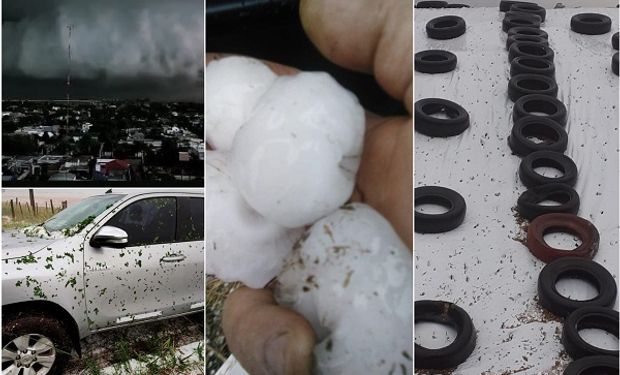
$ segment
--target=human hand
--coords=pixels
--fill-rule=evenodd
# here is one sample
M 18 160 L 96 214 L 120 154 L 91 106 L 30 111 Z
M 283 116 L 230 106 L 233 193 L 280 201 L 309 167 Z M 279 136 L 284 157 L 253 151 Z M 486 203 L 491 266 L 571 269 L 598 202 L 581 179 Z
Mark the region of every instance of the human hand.
M 403 102 L 409 113 L 407 117 L 381 117 L 368 113 L 363 155 L 352 200 L 366 203 L 376 209 L 390 222 L 405 244 L 412 249 L 413 213 L 412 154 L 413 150 L 412 101 L 413 96 L 412 69 L 412 2 L 404 0 L 362 0 L 353 2 L 346 0 L 301 0 L 300 8 L 302 21 L 307 34 L 320 51 L 328 58 L 343 67 L 372 74 L 387 93 Z M 255 290 L 243 286 L 231 294 L 224 305 L 223 327 L 229 348 L 247 371 L 253 375 L 303 375 L 312 373 L 312 355 L 316 338 L 311 326 L 303 317 L 288 309 L 277 305 L 270 289 Z M 271 69 L 280 74 L 291 73 L 291 68 L 270 64 Z

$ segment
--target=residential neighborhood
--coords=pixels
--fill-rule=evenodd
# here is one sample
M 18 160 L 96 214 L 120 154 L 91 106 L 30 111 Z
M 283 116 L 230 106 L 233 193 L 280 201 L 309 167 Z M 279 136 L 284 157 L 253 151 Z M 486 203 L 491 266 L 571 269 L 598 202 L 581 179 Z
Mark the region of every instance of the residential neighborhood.
M 35 185 L 39 183 L 48 185 L 68 181 L 98 183 L 116 182 L 132 184 L 138 182 L 189 184 L 202 182 L 204 153 L 203 130 L 204 126 L 203 107 L 202 103 L 154 102 L 145 99 L 129 101 L 100 101 L 82 100 L 60 101 L 3 101 L 2 124 L 2 181 L 5 186 L 27 182 Z

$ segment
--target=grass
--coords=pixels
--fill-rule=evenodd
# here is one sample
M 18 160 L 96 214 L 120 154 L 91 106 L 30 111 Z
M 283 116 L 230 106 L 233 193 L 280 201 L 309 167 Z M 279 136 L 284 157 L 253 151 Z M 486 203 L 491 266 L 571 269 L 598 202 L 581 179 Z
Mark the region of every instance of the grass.
M 30 206 L 23 203 L 21 203 L 21 210 L 19 205 L 14 206 L 15 218 L 12 217 L 10 204 L 9 200 L 2 203 L 2 229 L 15 229 L 41 223 L 48 219 L 61 210 L 56 207 L 53 213 L 50 207 L 38 207 L 35 214 Z
M 225 283 L 217 279 L 207 277 L 207 281 L 205 287 L 205 313 L 206 317 L 205 336 L 206 358 L 205 367 L 206 365 L 206 374 L 214 375 L 228 357 L 230 353 L 226 343 L 222 329 L 221 319 L 224 302 L 228 295 L 240 285 L 237 283 Z
M 204 315 L 198 313 L 191 315 L 159 322 L 155 322 L 101 333 L 90 336 L 82 341 L 83 355 L 81 359 L 76 356 L 69 363 L 65 373 L 69 375 L 99 375 L 104 373 L 103 369 L 111 366 L 113 375 L 158 375 L 205 374 L 204 345 L 197 347 L 192 354 L 197 354 L 190 360 L 190 356 L 180 357 L 177 349 L 181 346 L 203 339 L 204 321 Z M 140 365 L 133 364 L 129 361 L 139 361 Z

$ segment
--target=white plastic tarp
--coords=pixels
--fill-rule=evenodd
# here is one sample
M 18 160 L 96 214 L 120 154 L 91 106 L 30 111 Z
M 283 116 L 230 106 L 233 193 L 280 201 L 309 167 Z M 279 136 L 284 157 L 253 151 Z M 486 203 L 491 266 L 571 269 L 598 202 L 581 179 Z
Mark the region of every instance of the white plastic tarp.
M 456 303 L 469 313 L 478 332 L 477 347 L 468 360 L 455 370 L 454 374 L 489 374 L 526 373 L 561 374 L 569 359 L 563 351 L 560 322 L 550 319 L 536 302 L 538 274 L 545 264 L 532 256 L 523 244 L 513 239 L 522 235 L 513 211 L 518 197 L 525 189 L 518 177 L 519 157 L 512 154 L 506 140 L 512 128 L 512 102 L 507 96 L 509 65 L 505 34 L 502 30 L 503 13 L 496 8 L 445 9 L 415 9 L 415 51 L 442 49 L 455 53 L 458 59 L 457 69 L 449 73 L 437 74 L 415 73 L 415 100 L 434 97 L 452 100 L 465 108 L 470 115 L 471 127 L 460 135 L 447 138 L 433 138 L 415 133 L 415 186 L 438 185 L 458 191 L 468 203 L 464 224 L 452 231 L 439 234 L 415 234 L 415 299 L 439 299 Z M 581 199 L 580 215 L 595 224 L 601 235 L 600 248 L 594 260 L 606 267 L 618 280 L 618 148 L 618 77 L 611 72 L 611 56 L 616 52 L 611 45 L 612 33 L 618 30 L 618 9 L 612 8 L 547 9 L 547 18 L 542 27 L 549 35 L 550 46 L 555 52 L 556 79 L 559 87 L 558 99 L 567 106 L 569 144 L 565 153 L 575 161 L 580 174 L 575 188 Z M 424 25 L 433 18 L 451 14 L 463 17 L 467 25 L 466 34 L 452 40 L 434 40 L 427 37 Z M 603 35 L 583 35 L 570 31 L 570 19 L 575 14 L 585 12 L 602 13 L 612 17 L 612 31 Z M 432 343 L 432 330 L 419 328 L 416 324 L 416 341 L 440 345 L 447 337 L 439 337 Z M 574 297 L 585 291 L 582 282 L 570 283 Z

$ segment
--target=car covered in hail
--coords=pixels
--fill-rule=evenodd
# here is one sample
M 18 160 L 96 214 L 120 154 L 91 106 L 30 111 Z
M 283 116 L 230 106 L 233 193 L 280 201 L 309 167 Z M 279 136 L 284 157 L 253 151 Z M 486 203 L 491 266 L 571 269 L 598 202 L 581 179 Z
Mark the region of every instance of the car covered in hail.
M 204 308 L 203 282 L 204 230 L 204 207 L 202 189 L 192 192 L 137 192 L 109 193 L 89 197 L 61 211 L 43 223 L 18 230 L 3 231 L 2 264 L 2 374 L 60 374 L 73 349 L 81 355 L 80 339 L 97 332 L 150 321 L 170 318 L 200 311 Z

